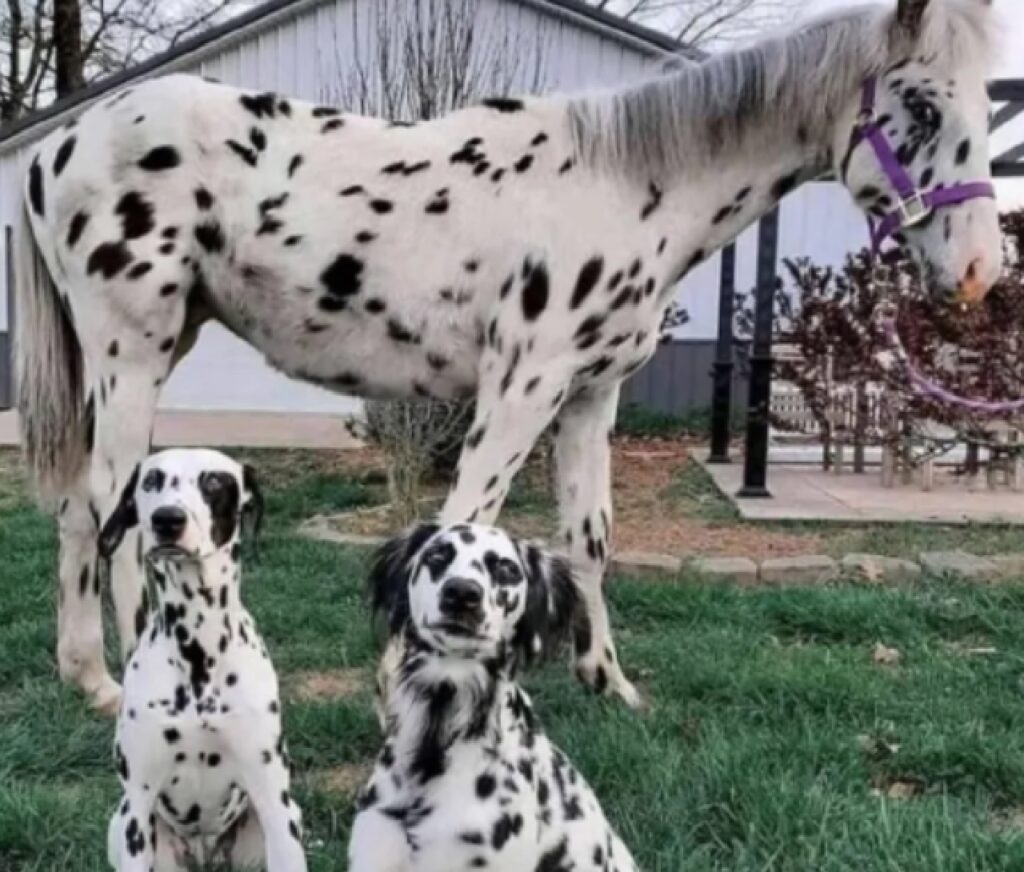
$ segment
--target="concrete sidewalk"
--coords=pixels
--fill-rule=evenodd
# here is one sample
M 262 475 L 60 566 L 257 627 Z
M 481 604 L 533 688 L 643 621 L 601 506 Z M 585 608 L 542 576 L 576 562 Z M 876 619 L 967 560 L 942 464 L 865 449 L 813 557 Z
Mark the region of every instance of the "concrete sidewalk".
M 918 484 L 900 485 L 890 489 L 882 488 L 879 468 L 870 468 L 866 473 L 837 475 L 825 472 L 817 465 L 770 464 L 768 468 L 768 488 L 773 497 L 765 499 L 741 499 L 736 496 L 742 482 L 743 465 L 741 457 L 726 465 L 709 465 L 704 462 L 705 450 L 693 455 L 703 465 L 718 487 L 737 507 L 742 517 L 751 520 L 835 521 L 852 522 L 905 522 L 955 524 L 1024 524 L 1024 494 L 1013 492 L 1007 485 L 990 490 L 982 480 L 974 485 L 954 478 L 946 471 L 937 471 L 934 490 L 925 492 Z
M 157 414 L 154 443 L 159 446 L 183 446 L 281 448 L 342 449 L 359 447 L 361 443 L 350 434 L 343 418 L 328 415 L 233 412 L 162 411 Z M 1 412 L 0 417 L 0 445 L 14 445 L 19 441 L 15 412 Z

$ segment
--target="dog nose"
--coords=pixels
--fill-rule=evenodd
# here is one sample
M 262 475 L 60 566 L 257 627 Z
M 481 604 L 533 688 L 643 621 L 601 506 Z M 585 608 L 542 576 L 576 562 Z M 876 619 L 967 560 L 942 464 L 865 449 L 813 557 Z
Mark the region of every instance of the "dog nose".
M 440 602 L 441 611 L 448 616 L 457 616 L 475 612 L 479 610 L 483 601 L 483 589 L 477 582 L 462 578 L 454 578 L 445 583 L 441 593 Z
M 178 506 L 165 506 L 157 509 L 152 513 L 151 522 L 155 537 L 162 543 L 168 544 L 177 541 L 184 531 L 187 523 L 187 513 Z
M 985 261 L 980 257 L 972 260 L 958 285 L 957 302 L 972 305 L 980 303 L 986 295 L 990 287 L 985 277 Z

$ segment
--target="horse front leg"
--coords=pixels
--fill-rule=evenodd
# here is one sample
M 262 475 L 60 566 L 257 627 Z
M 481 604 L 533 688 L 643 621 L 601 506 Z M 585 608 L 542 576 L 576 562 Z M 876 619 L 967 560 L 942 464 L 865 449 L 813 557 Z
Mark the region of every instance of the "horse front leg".
M 578 627 L 575 642 L 576 670 L 581 681 L 601 693 L 615 693 L 634 709 L 640 704 L 639 694 L 623 673 L 615 651 L 603 589 L 604 576 L 610 557 L 612 522 L 610 436 L 615 420 L 619 394 L 619 385 L 575 397 L 562 408 L 556 423 L 555 453 L 561 539 L 567 546 L 585 604 L 587 620 Z

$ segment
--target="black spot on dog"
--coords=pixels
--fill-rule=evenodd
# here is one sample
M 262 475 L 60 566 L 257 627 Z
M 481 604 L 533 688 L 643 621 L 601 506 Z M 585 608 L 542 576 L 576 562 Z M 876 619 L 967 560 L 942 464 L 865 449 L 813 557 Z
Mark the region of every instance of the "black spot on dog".
M 481 425 L 470 432 L 466 439 L 466 444 L 469 449 L 476 449 L 480 444 L 483 439 L 486 432 L 486 425 Z
M 65 168 L 73 153 L 76 145 L 76 136 L 70 136 L 61 144 L 56 153 L 53 165 L 53 173 L 55 177 L 59 176 Z
M 522 291 L 522 309 L 525 320 L 532 322 L 537 319 L 546 307 L 549 295 L 549 278 L 546 266 L 542 262 L 531 268 Z
M 296 154 L 292 158 L 289 164 L 287 173 L 289 178 L 293 177 L 295 173 L 304 161 L 303 155 Z
M 138 192 L 130 191 L 123 195 L 116 207 L 116 213 L 121 216 L 123 235 L 125 239 L 134 239 L 142 237 L 154 229 L 155 225 L 153 217 L 153 205 L 142 197 Z
M 154 172 L 163 171 L 175 168 L 181 164 L 181 158 L 177 149 L 171 146 L 159 146 L 149 151 L 138 163 L 139 167 L 144 170 Z
M 365 244 L 370 242 L 377 238 L 377 234 L 370 231 L 361 231 L 354 236 L 357 243 Z
M 533 155 L 527 154 L 514 163 L 513 167 L 516 173 L 520 173 L 524 172 L 530 168 L 534 160 Z
M 168 337 L 161 342 L 159 346 L 159 350 L 163 353 L 167 353 L 171 351 L 174 347 L 175 341 L 173 337 Z
M 249 138 L 252 145 L 257 151 L 265 151 L 267 144 L 266 134 L 259 128 L 253 127 L 250 131 Z
M 373 199 L 368 202 L 370 207 L 376 214 L 385 214 L 389 213 L 393 210 L 394 205 L 391 201 L 384 199 Z
M 721 208 L 714 216 L 711 224 L 716 225 L 720 224 L 733 214 L 733 206 L 729 205 Z
M 384 301 L 378 298 L 369 298 L 364 305 L 364 309 L 371 314 L 382 314 L 386 309 L 386 305 Z
M 341 115 L 340 110 L 333 107 L 323 106 L 317 106 L 312 111 L 312 117 L 317 118 L 335 117 Z
M 339 192 L 340 196 L 346 197 L 366 193 L 365 188 L 361 185 L 356 184 L 346 187 Z
M 89 220 L 89 215 L 82 211 L 78 211 L 72 218 L 70 222 L 66 241 L 69 248 L 73 248 L 79 240 Z
M 388 337 L 397 342 L 405 344 L 418 344 L 420 340 L 418 336 L 396 319 L 390 318 L 387 322 Z
M 162 286 L 158 294 L 162 297 L 167 297 L 173 295 L 177 290 L 179 286 L 175 283 L 169 283 Z
M 321 134 L 326 134 L 334 130 L 339 129 L 345 124 L 342 118 L 333 118 L 324 123 L 321 129 Z
M 133 258 L 123 240 L 116 242 L 102 243 L 93 250 L 87 262 L 86 269 L 89 275 L 100 271 L 104 279 L 111 279 L 123 270 L 126 266 L 132 262 Z

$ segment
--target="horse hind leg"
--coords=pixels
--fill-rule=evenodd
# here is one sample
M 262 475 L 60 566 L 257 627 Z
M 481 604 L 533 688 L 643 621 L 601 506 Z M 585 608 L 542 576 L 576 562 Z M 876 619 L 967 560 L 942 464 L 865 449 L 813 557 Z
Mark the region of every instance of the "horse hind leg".
M 615 693 L 634 709 L 640 704 L 639 694 L 623 673 L 614 646 L 603 586 L 606 568 L 610 558 L 612 513 L 611 498 L 611 465 L 609 436 L 615 421 L 619 392 L 618 385 L 573 399 L 563 407 L 556 422 L 555 459 L 562 541 L 568 545 L 571 562 L 579 584 L 586 612 L 586 622 L 579 625 L 575 642 L 576 672 L 581 681 L 599 692 Z
M 72 490 L 60 497 L 58 512 L 59 551 L 58 630 L 57 656 L 60 676 L 63 680 L 80 688 L 98 711 L 111 715 L 116 712 L 120 698 L 120 688 L 109 673 L 104 656 L 100 583 L 97 571 L 96 548 L 100 514 L 89 498 L 89 473 L 86 468 L 80 475 Z

